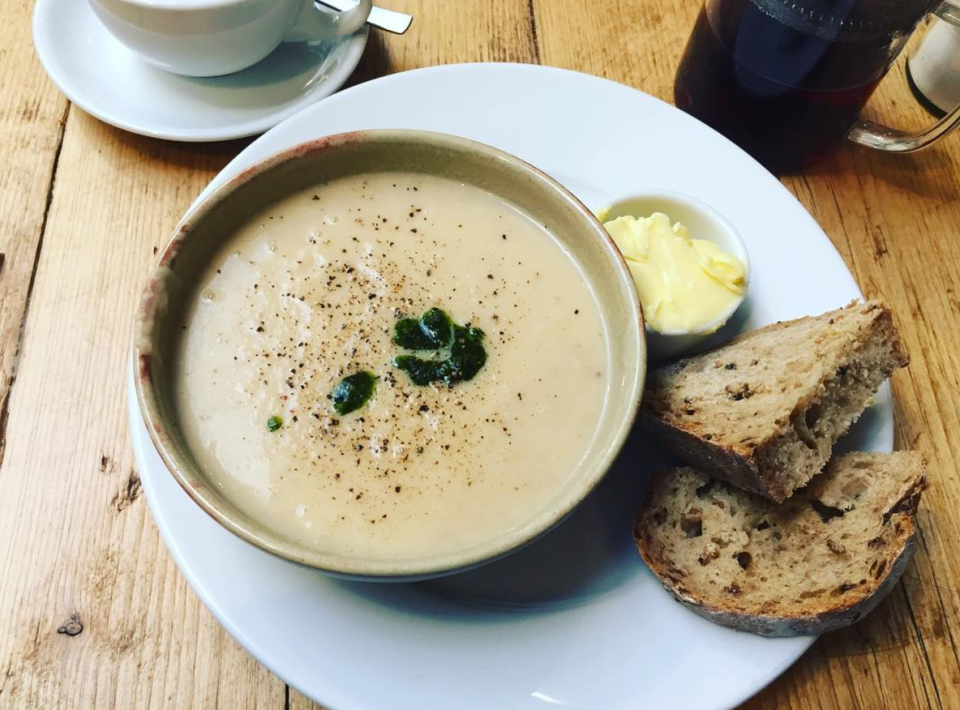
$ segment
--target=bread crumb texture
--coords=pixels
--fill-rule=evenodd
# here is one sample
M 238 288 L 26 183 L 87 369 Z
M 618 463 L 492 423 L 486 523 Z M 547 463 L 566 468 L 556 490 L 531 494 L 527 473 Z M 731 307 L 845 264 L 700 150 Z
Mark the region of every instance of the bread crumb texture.
M 822 470 L 831 455 L 833 446 L 870 404 L 878 388 L 895 369 L 909 363 L 888 308 L 878 301 L 854 304 L 819 316 L 779 323 L 744 334 L 719 349 L 660 368 L 650 375 L 641 420 L 643 426 L 686 462 L 771 499 L 782 502 Z
M 915 514 L 925 482 L 925 459 L 915 451 L 889 454 L 857 453 L 837 457 L 825 471 L 781 506 L 689 467 L 666 471 L 654 476 L 646 503 L 637 517 L 634 534 L 641 556 L 670 592 L 702 615 L 726 626 L 773 636 L 820 633 L 853 623 L 873 608 L 897 580 L 914 549 Z

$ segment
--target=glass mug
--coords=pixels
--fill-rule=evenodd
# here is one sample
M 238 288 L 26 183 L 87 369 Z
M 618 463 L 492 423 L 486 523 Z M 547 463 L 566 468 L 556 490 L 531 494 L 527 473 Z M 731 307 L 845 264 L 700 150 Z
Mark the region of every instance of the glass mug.
M 889 152 L 913 152 L 932 143 L 960 124 L 960 106 L 954 108 L 935 125 L 918 133 L 908 133 L 859 119 L 859 113 L 921 20 L 928 12 L 947 13 L 957 12 L 948 2 L 938 6 L 940 0 L 706 0 L 685 50 L 675 80 L 675 104 L 728 137 L 770 169 L 776 172 L 800 169 L 820 159 L 846 137 L 858 143 Z

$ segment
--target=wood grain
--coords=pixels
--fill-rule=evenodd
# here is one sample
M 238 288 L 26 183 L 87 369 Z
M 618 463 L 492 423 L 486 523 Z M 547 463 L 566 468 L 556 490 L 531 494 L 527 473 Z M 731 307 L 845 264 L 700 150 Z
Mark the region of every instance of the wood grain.
M 0 464 L 3 460 L 10 389 L 14 379 L 19 355 L 21 331 L 32 284 L 35 263 L 46 220 L 48 203 L 53 187 L 52 177 L 59 152 L 68 103 L 45 78 L 33 53 L 29 28 L 32 5 L 28 3 L 5 3 L 5 20 L 0 27 L 0 145 L 4 146 L 4 158 L 0 166 Z
M 19 376 L 11 396 L 6 455 L 0 475 L 0 570 L 0 613 L 5 629 L 0 639 L 0 705 L 23 708 L 200 706 L 253 707 L 282 705 L 285 685 L 268 675 L 229 639 L 186 586 L 163 547 L 142 498 L 126 435 L 124 367 L 131 327 L 130 307 L 155 256 L 153 251 L 195 195 L 236 150 L 237 146 L 185 148 L 119 133 L 73 108 L 66 128 L 25 330 Z
M 135 297 L 166 234 L 195 195 L 246 142 L 189 147 L 136 137 L 100 123 L 66 102 L 44 77 L 29 45 L 30 4 L 10 2 L 0 32 L 0 136 L 6 149 L 0 165 L 0 400 L 3 404 L 0 447 L 0 708 L 262 708 L 307 710 L 318 707 L 270 674 L 229 638 L 188 588 L 163 546 L 140 494 L 127 434 L 123 371 Z M 959 136 L 918 157 L 890 157 L 850 146 L 786 184 L 824 227 L 868 295 L 885 297 L 894 307 L 914 363 L 895 378 L 897 445 L 918 448 L 929 454 L 931 487 L 921 508 L 920 552 L 896 592 L 864 623 L 821 639 L 795 666 L 745 707 L 755 710 L 790 708 L 960 708 L 960 559 L 953 546 L 960 537 L 960 328 L 960 271 L 953 256 L 960 217 L 960 140 Z M 699 4 L 690 0 L 613 0 L 592 6 L 579 0 L 396 0 L 385 5 L 415 14 L 414 26 L 403 38 L 375 33 L 352 83 L 421 66 L 466 61 L 538 62 L 606 76 L 671 100 L 673 73 Z M 869 107 L 873 118 L 915 127 L 929 120 L 909 94 L 900 69 L 889 77 Z

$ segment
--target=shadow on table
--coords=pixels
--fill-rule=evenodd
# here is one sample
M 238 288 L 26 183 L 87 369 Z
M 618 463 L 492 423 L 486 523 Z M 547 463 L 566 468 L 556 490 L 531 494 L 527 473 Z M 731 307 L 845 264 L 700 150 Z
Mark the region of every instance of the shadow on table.
M 344 85 L 344 89 L 378 78 L 395 73 L 397 70 L 384 38 L 384 34 L 376 30 L 371 30 L 365 51 L 356 69 Z
M 950 142 L 960 140 L 960 136 L 947 136 L 943 142 L 918 153 L 906 154 L 887 153 L 847 142 L 822 161 L 794 175 L 786 174 L 784 178 L 800 176 L 811 179 L 827 179 L 842 183 L 849 180 L 860 183 L 859 191 L 869 190 L 869 185 L 861 184 L 866 180 L 892 185 L 907 193 L 930 198 L 945 198 L 952 195 L 952 177 L 945 179 L 945 173 L 951 176 L 957 163 L 950 155 Z

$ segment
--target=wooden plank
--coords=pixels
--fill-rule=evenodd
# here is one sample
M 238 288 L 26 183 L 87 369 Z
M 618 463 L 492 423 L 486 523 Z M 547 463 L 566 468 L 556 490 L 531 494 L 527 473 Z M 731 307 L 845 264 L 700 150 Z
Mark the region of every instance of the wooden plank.
M 37 249 L 43 243 L 29 310 L 20 374 L 9 403 L 8 445 L 0 470 L 0 619 L 0 707 L 317 708 L 273 677 L 230 639 L 189 590 L 164 549 L 140 496 L 126 434 L 123 365 L 134 300 L 157 247 L 190 200 L 243 143 L 185 147 L 129 136 L 72 109 L 57 162 L 66 103 L 44 79 L 29 47 L 29 5 L 8 10 L 0 36 L 0 133 L 9 149 L 0 171 L 0 356 L 2 397 L 12 380 Z M 891 705 L 906 708 L 960 708 L 958 560 L 950 545 L 958 536 L 960 422 L 957 272 L 951 253 L 953 230 L 960 221 L 958 174 L 960 147 L 956 138 L 931 152 L 911 158 L 884 156 L 851 147 L 786 184 L 823 225 L 869 295 L 882 295 L 895 305 L 914 364 L 895 379 L 898 445 L 919 447 L 931 457 L 931 487 L 922 509 L 920 553 L 895 593 L 865 623 L 821 639 L 793 669 L 746 706 L 752 708 L 870 708 Z M 566 0 L 460 1 L 455 10 L 435 0 L 388 3 L 417 17 L 406 37 L 375 34 L 354 82 L 418 66 L 463 61 L 535 61 L 603 75 L 670 100 L 673 74 L 698 5 L 682 0 L 612 0 L 599 10 Z M 927 119 L 906 91 L 901 72 L 887 80 L 870 110 L 879 118 L 918 126 Z
M 921 448 L 931 458 L 931 489 L 926 493 L 920 516 L 921 535 L 918 556 L 897 590 L 873 616 L 851 629 L 826 636 L 791 670 L 749 704 L 748 708 L 871 708 L 888 706 L 894 697 L 898 708 L 960 708 L 960 660 L 957 652 L 960 623 L 960 598 L 955 592 L 960 574 L 960 560 L 949 544 L 960 536 L 960 484 L 957 453 L 960 449 L 960 361 L 957 324 L 960 271 L 951 253 L 960 219 L 960 139 L 953 137 L 941 146 L 915 156 L 888 156 L 854 146 L 844 147 L 830 159 L 798 176 L 785 177 L 784 182 L 814 215 L 840 251 L 867 295 L 884 297 L 894 305 L 913 363 L 907 372 L 894 376 L 897 446 Z M 601 75 L 632 85 L 672 103 L 673 76 L 700 4 L 684 0 L 661 0 L 655 3 L 615 1 L 592 13 L 590 22 L 570 21 L 582 7 L 572 0 L 537 0 L 535 7 L 542 62 Z M 907 128 L 931 121 L 910 95 L 901 66 L 886 80 L 867 110 L 870 117 Z
M 433 65 L 483 61 L 536 63 L 536 47 L 529 0 L 459 0 L 453 5 L 436 0 L 394 0 L 377 4 L 411 14 L 414 20 L 408 32 L 399 36 L 373 30 L 363 60 L 347 85 L 351 85 L 392 73 Z
M 33 2 L 6 5 L 4 21 L 0 26 L 0 145 L 4 146 L 4 159 L 0 166 L 0 463 L 3 459 L 10 389 L 16 374 L 22 325 L 28 301 L 52 184 L 52 176 L 59 152 L 68 103 L 45 77 L 33 52 L 29 29 Z
M 164 549 L 144 503 L 127 439 L 124 368 L 137 295 L 158 246 L 194 196 L 240 146 L 182 147 L 113 131 L 74 107 L 65 134 L 25 333 L 20 375 L 11 396 L 7 453 L 0 477 L 0 535 L 6 542 L 0 549 L 0 616 L 5 622 L 0 639 L 0 703 L 1 707 L 282 707 L 285 685 L 267 674 L 226 635 L 189 590 Z
M 269 673 L 228 637 L 184 582 L 164 548 L 141 496 L 126 431 L 125 362 L 136 299 L 159 245 L 196 194 L 245 142 L 190 147 L 133 136 L 108 127 L 73 107 L 65 130 L 25 334 L 20 374 L 10 401 L 7 455 L 0 470 L 0 570 L 0 619 L 0 708 L 260 708 L 315 707 Z M 484 0 L 457 3 L 457 13 L 440 12 L 439 3 L 411 2 L 405 6 L 418 17 L 407 37 L 375 36 L 358 76 L 364 78 L 431 63 L 490 59 L 522 61 L 534 58 L 527 0 L 492 5 Z M 34 181 L 0 192 L 0 206 L 19 201 L 10 216 L 11 229 L 28 230 L 33 224 L 38 244 L 52 165 L 48 158 L 45 178 L 41 156 L 33 158 Z M 26 10 L 0 37 L 29 36 Z M 39 96 L 27 70 L 15 66 L 9 75 Z M 28 151 L 21 151 L 10 169 L 32 165 Z M 36 112 L 61 117 L 45 103 Z M 17 45 L 22 62 L 30 49 Z M 66 102 L 51 93 L 62 113 Z M 4 346 L 17 340 L 1 332 Z M 12 126 L 32 137 L 13 117 Z M 31 254 L 26 274 L 34 270 Z

